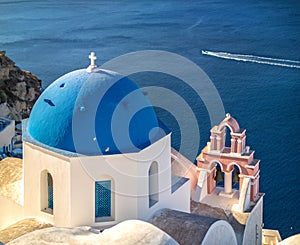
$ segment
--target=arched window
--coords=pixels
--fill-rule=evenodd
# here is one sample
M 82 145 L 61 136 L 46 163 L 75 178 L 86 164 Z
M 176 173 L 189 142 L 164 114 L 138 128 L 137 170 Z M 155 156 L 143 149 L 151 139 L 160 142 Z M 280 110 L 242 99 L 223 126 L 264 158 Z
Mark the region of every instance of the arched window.
M 112 190 L 113 186 L 113 182 L 111 178 L 102 180 L 95 182 L 95 218 L 96 222 L 106 221 L 111 220 L 113 220 L 113 214 L 114 198 Z
M 53 210 L 53 179 L 50 173 L 47 173 L 47 179 L 48 189 L 47 187 L 48 195 L 48 208 Z
M 148 172 L 149 190 L 149 207 L 151 207 L 156 203 L 159 201 L 159 191 L 158 172 L 158 164 L 155 160 L 151 165 Z
M 53 202 L 54 197 L 53 190 L 53 179 L 51 174 L 46 170 L 43 170 L 41 174 L 41 194 L 40 192 L 41 200 L 41 210 L 48 213 L 53 214 L 54 204 L 54 200 Z
M 225 127 L 225 132 L 224 143 L 224 147 L 231 147 L 231 131 L 229 127 L 227 127 L 229 126 Z

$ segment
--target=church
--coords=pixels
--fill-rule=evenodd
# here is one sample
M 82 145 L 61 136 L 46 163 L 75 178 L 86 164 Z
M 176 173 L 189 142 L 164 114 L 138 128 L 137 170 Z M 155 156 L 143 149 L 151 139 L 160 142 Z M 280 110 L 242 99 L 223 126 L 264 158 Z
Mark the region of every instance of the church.
M 200 244 L 214 244 L 222 239 L 227 244 L 262 244 L 263 234 L 262 223 L 263 194 L 259 192 L 260 160 L 254 158 L 254 152 L 246 143 L 246 132 L 230 114 L 226 114 L 224 120 L 212 128 L 210 140 L 197 158 L 197 166 L 171 147 L 171 132 L 162 125 L 148 99 L 134 82 L 118 73 L 98 68 L 95 64 L 96 57 L 93 51 L 89 57 L 91 61 L 89 67 L 70 72 L 57 79 L 43 92 L 33 107 L 29 119 L 23 120 L 23 157 L 18 188 L 13 189 L 19 194 L 18 201 L 9 200 L 8 187 L 11 183 L 0 187 L 0 229 L 7 226 L 20 219 L 28 217 L 39 217 L 57 227 L 68 227 L 91 226 L 100 230 L 107 229 L 129 220 L 138 220 L 150 222 L 174 238 L 181 244 L 189 244 L 184 242 L 190 232 L 196 232 Z M 178 230 L 186 232 L 179 237 L 172 227 L 172 219 L 177 215 L 181 217 L 178 222 Z M 196 221 L 187 227 L 183 227 L 188 220 Z M 223 216 L 215 216 L 216 210 L 222 210 Z M 225 144 L 229 136 L 231 145 Z
M 190 188 L 188 179 L 172 179 L 177 182 L 172 184 L 171 165 L 171 153 L 170 132 L 164 132 L 160 129 L 158 120 L 150 103 L 137 85 L 129 79 L 111 71 L 99 69 L 95 66 L 92 53 L 91 60 L 91 65 L 86 69 L 77 70 L 64 75 L 49 86 L 42 94 L 36 103 L 28 120 L 24 124 L 23 140 L 24 144 L 24 197 L 25 215 L 30 215 L 42 217 L 52 222 L 57 226 L 72 227 L 82 225 L 88 225 L 102 227 L 109 227 L 122 221 L 130 219 L 147 220 L 156 210 L 167 207 L 185 212 L 189 211 Z

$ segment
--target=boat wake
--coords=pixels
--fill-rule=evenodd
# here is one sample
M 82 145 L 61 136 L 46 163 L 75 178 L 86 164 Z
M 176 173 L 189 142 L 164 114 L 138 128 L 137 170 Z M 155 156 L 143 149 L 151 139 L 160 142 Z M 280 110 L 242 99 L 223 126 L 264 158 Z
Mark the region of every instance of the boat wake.
M 274 58 L 257 56 L 251 55 L 235 54 L 223 52 L 216 52 L 201 50 L 203 51 L 201 51 L 203 55 L 207 55 L 225 59 L 229 59 L 238 61 L 249 62 L 264 64 L 271 65 L 286 67 L 295 68 L 300 68 L 300 61 L 291 60 L 285 59 Z

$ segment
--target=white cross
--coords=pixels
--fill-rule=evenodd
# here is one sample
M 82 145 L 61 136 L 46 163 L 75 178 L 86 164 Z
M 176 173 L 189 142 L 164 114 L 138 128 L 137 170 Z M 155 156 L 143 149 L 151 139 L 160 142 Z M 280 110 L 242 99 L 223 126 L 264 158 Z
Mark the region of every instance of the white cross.
M 95 64 L 95 60 L 98 58 L 96 57 L 94 52 L 91 52 L 90 56 L 89 54 L 89 60 L 90 58 L 91 62 L 90 66 L 92 67 L 96 67 Z
M 95 65 L 95 60 L 98 58 L 96 57 L 94 52 L 91 52 L 90 56 L 89 54 L 89 60 L 90 58 L 91 62 L 88 68 L 87 67 L 87 71 L 93 71 L 91 70 L 98 66 Z

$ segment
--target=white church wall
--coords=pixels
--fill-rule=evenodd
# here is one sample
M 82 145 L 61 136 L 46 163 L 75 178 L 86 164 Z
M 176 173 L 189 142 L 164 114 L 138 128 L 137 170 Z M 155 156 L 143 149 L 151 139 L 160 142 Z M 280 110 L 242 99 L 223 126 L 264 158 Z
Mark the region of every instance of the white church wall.
M 154 144 L 140 152 L 137 156 L 143 164 L 138 164 L 138 173 L 140 177 L 138 180 L 139 182 L 138 186 L 139 190 L 138 209 L 138 218 L 144 220 L 148 219 L 155 211 L 161 208 L 166 205 L 166 199 L 170 197 L 171 189 L 171 157 L 170 153 L 171 149 L 170 142 L 170 134 L 161 139 Z M 152 205 L 150 205 L 149 191 L 151 183 L 149 181 L 149 170 L 151 166 L 156 161 L 158 165 L 158 174 L 157 178 L 158 184 L 158 191 L 157 196 L 158 202 Z
M 70 216 L 71 220 L 70 225 L 73 226 L 79 226 L 84 224 L 88 224 L 92 223 L 91 217 L 94 215 L 91 200 L 93 200 L 94 193 L 89 189 L 93 188 L 94 180 L 87 174 L 85 170 L 82 166 L 79 158 L 71 158 L 70 165 L 71 163 L 70 183 L 71 187 L 70 191 L 71 197 L 71 202 L 72 206 L 70 208 L 71 215 Z
M 24 163 L 23 167 L 24 171 L 24 200 L 25 216 L 38 216 L 44 218 L 58 226 L 69 226 L 70 224 L 70 184 L 70 164 L 67 158 L 53 152 L 27 142 L 24 142 L 23 146 L 24 156 L 23 155 Z M 43 186 L 41 183 L 42 172 L 46 170 L 50 173 L 53 179 L 53 200 L 54 206 L 52 215 L 49 210 L 43 210 L 43 202 L 42 198 L 47 198 L 42 192 Z
M 136 163 L 132 162 L 122 155 L 114 155 L 112 156 L 84 157 L 78 158 L 72 158 L 71 163 L 72 167 L 71 174 L 71 183 L 72 189 L 71 193 L 72 207 L 71 213 L 72 221 L 72 226 L 84 225 L 109 226 L 121 221 L 137 216 L 136 212 L 137 208 L 136 195 L 136 183 L 135 179 L 136 169 Z M 112 200 L 111 217 L 100 218 L 96 219 L 95 214 L 95 181 L 111 180 L 112 186 L 111 192 Z
M 252 210 L 247 221 L 244 233 L 243 240 L 243 245 L 262 244 L 262 233 L 263 213 L 263 196 L 261 196 L 259 200 L 257 202 L 255 206 Z
M 177 190 L 173 193 L 171 193 L 171 186 L 172 188 L 171 177 L 172 174 L 171 169 L 171 135 L 167 135 L 162 139 L 151 146 L 142 151 L 138 155 L 141 160 L 149 160 L 144 164 L 139 164 L 138 166 L 139 180 L 139 184 L 138 184 L 140 196 L 138 200 L 138 219 L 145 220 L 149 219 L 153 213 L 160 209 L 164 208 L 168 208 L 177 210 L 185 212 L 190 212 L 190 185 L 189 180 L 185 183 Z M 153 206 L 149 206 L 149 168 L 153 162 L 158 162 L 158 187 L 159 185 L 158 201 Z
M 153 161 L 157 161 L 162 171 L 159 177 L 160 189 L 162 185 L 170 188 L 170 146 L 168 146 L 171 137 L 167 136 L 138 153 L 109 155 L 103 156 L 72 158 L 71 162 L 72 170 L 71 176 L 72 184 L 72 226 L 87 224 L 99 226 L 108 226 L 129 219 L 141 219 L 149 213 L 148 182 L 148 173 L 150 165 Z M 108 179 L 112 178 L 113 187 L 112 192 L 113 201 L 112 204 L 112 217 L 95 220 L 95 182 Z
M 190 213 L 190 185 L 191 185 L 190 181 L 186 181 L 183 185 L 178 188 L 175 192 L 171 193 L 171 194 L 170 198 L 166 199 L 167 203 L 166 207 L 172 209 L 188 213 Z
M 156 210 L 163 208 L 171 208 L 189 213 L 190 197 L 189 180 L 185 183 L 175 192 L 171 194 L 171 156 L 170 135 L 168 135 L 138 153 L 108 155 L 104 156 L 91 156 L 73 157 L 69 158 L 24 141 L 24 163 L 25 207 L 25 214 L 42 217 L 53 223 L 57 226 L 71 226 L 88 225 L 106 228 L 119 222 L 130 219 L 140 219 L 144 220 L 151 216 Z M 111 212 L 109 217 L 96 218 L 95 213 L 95 182 L 109 180 L 111 184 Z M 158 202 L 149 208 L 149 168 L 153 162 L 157 162 L 158 166 Z M 54 206 L 52 214 L 50 210 L 40 211 L 47 203 L 47 185 L 42 181 L 42 177 L 48 172 L 52 175 L 53 181 Z

